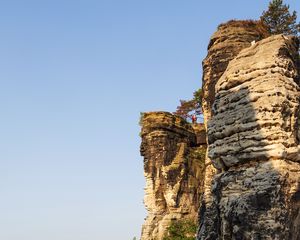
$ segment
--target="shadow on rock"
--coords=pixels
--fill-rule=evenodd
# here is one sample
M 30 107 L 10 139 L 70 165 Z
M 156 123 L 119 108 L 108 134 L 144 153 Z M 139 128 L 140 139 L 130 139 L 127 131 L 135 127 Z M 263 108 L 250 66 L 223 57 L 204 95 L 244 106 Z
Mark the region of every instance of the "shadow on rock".
M 200 228 L 198 234 L 198 239 L 278 239 L 295 240 L 300 239 L 300 152 L 299 144 L 300 134 L 299 128 L 300 120 L 299 104 L 300 102 L 298 42 L 297 38 L 280 35 L 276 35 L 257 42 L 252 46 L 241 51 L 237 57 L 230 62 L 225 72 L 216 84 L 216 94 L 212 112 L 212 117 L 208 122 L 208 156 L 219 173 L 214 176 L 211 188 L 212 201 L 208 204 L 203 200 L 200 212 Z

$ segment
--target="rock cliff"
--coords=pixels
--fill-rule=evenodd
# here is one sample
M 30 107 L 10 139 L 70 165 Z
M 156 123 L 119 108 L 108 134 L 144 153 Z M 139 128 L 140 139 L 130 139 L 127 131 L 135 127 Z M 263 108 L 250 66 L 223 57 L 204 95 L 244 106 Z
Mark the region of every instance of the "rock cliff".
M 202 64 L 203 66 L 203 77 L 202 81 L 203 97 L 202 107 L 204 115 L 205 125 L 211 115 L 211 110 L 215 96 L 215 85 L 226 69 L 230 61 L 243 49 L 250 46 L 252 41 L 258 41 L 268 36 L 268 33 L 259 21 L 239 21 L 233 20 L 223 24 L 219 25 L 218 29 L 212 36 L 208 45 L 208 53 Z
M 256 21 L 237 21 L 233 20 L 223 24 L 221 24 L 211 38 L 208 45 L 208 53 L 202 64 L 203 66 L 203 72 L 202 85 L 203 93 L 202 108 L 204 116 L 204 124 L 207 130 L 207 124 L 211 117 L 212 108 L 215 98 L 215 85 L 226 69 L 230 61 L 236 57 L 241 50 L 251 46 L 251 42 L 258 41 L 268 36 L 268 33 L 262 24 Z M 213 203 L 213 199 L 211 195 L 212 180 L 217 171 L 217 170 L 211 163 L 209 156 L 206 156 L 205 163 L 205 177 L 203 187 L 203 191 L 204 193 L 201 201 L 202 205 L 201 212 L 205 212 L 206 216 L 209 214 L 215 215 L 214 211 L 205 211 Z M 212 217 L 206 217 L 209 222 Z
M 142 240 L 161 240 L 166 233 L 166 230 L 172 220 L 181 219 L 197 220 L 203 179 L 204 158 L 206 150 L 205 139 L 205 131 L 203 126 L 196 125 L 192 126 L 180 117 L 171 114 L 166 112 L 151 112 L 144 114 L 141 120 L 141 124 L 142 128 L 141 133 L 142 140 L 141 147 L 141 155 L 144 156 L 144 174 L 146 179 L 145 196 L 144 201 L 148 214 L 142 229 Z
M 210 40 L 207 57 L 203 60 L 203 103 L 204 125 L 191 125 L 179 117 L 165 112 L 153 112 L 145 113 L 141 121 L 141 153 L 144 158 L 144 172 L 146 180 L 145 196 L 144 200 L 148 214 L 142 229 L 142 240 L 161 240 L 172 220 L 181 219 L 199 219 L 199 228 L 196 239 L 203 240 L 266 240 L 300 240 L 300 80 L 299 41 L 296 37 L 278 35 L 270 37 L 261 24 L 254 21 L 231 21 L 219 26 L 217 31 Z
M 207 127 L 208 133 L 208 156 L 219 173 L 213 177 L 211 188 L 211 201 L 208 207 L 204 203 L 200 215 L 200 228 L 197 239 L 278 239 L 295 240 L 300 238 L 300 150 L 299 146 L 300 134 L 299 128 L 300 118 L 300 105 L 298 38 L 276 35 L 257 42 L 241 51 L 228 65 L 225 72 L 218 79 L 215 88 L 215 98 L 211 116 L 208 121 Z

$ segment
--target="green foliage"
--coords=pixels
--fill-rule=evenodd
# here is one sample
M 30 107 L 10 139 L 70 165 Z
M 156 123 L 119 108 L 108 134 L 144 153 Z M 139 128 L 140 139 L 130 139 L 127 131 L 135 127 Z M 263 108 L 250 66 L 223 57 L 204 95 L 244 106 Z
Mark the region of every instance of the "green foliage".
M 293 10 L 292 15 L 289 11 L 289 5 L 283 4 L 283 0 L 272 0 L 269 4 L 268 10 L 263 12 L 261 17 L 261 21 L 267 26 L 270 33 L 273 34 L 297 35 L 298 35 L 300 31 L 300 23 L 296 23 L 297 18 L 297 14 L 295 10 L 294 12 Z
M 163 240 L 194 240 L 195 238 L 196 233 L 197 229 L 197 225 L 191 220 L 186 220 L 182 219 L 184 220 L 176 220 L 172 221 L 170 225 L 167 230 L 168 230 L 167 234 L 164 236 Z
M 194 114 L 197 116 L 203 115 L 202 114 L 202 108 L 201 110 L 202 102 L 202 90 L 201 88 L 199 89 L 193 93 L 193 98 L 190 100 L 180 100 L 180 105 L 179 105 L 174 113 L 175 114 L 180 116 L 187 120 L 187 119 L 191 119 L 193 114 Z

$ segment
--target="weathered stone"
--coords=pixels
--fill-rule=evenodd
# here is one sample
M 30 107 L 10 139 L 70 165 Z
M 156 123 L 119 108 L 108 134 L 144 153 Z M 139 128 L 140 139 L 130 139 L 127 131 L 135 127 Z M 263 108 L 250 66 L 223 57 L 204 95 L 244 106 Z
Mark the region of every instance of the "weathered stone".
M 141 155 L 144 156 L 144 174 L 146 179 L 145 196 L 144 201 L 148 214 L 142 229 L 142 240 L 158 240 L 162 239 L 166 232 L 167 227 L 170 225 L 171 220 L 182 219 L 189 219 L 197 221 L 203 178 L 204 159 L 206 146 L 198 146 L 195 132 L 192 126 L 180 117 L 171 114 L 166 112 L 150 112 L 143 115 L 141 122 L 142 128 L 141 135 L 142 139 L 141 148 Z
M 198 124 L 193 124 L 192 126 L 194 130 L 196 137 L 196 144 L 199 145 L 207 145 L 206 140 L 206 131 L 205 127 L 203 123 L 196 123 Z
M 298 163 L 284 160 L 270 160 L 268 161 L 255 161 L 244 164 L 239 167 L 232 167 L 227 171 L 215 176 L 212 189 L 214 200 L 212 206 L 206 214 L 206 219 L 202 219 L 202 223 L 198 239 L 222 239 L 226 240 L 235 239 L 253 239 L 286 240 L 296 240 L 300 239 L 300 210 L 300 201 L 299 197 L 300 193 L 300 167 Z
M 300 105 L 299 70 L 298 38 L 279 35 L 260 40 L 268 35 L 259 23 L 251 21 L 232 21 L 220 26 L 212 38 L 208 48 L 208 57 L 203 61 L 204 75 L 204 97 L 203 101 L 204 123 L 209 135 L 204 142 L 203 125 L 190 125 L 181 118 L 165 112 L 146 113 L 142 120 L 142 135 L 141 153 L 144 157 L 144 168 L 146 180 L 146 188 L 145 203 L 148 213 L 142 232 L 142 240 L 162 239 L 172 219 L 196 219 L 198 209 L 201 204 L 199 215 L 200 223 L 197 239 L 214 240 L 246 239 L 261 240 L 300 240 L 300 234 Z M 209 145 L 208 153 L 203 164 L 206 141 Z M 205 168 L 205 180 L 203 184 L 203 168 Z
M 219 80 L 216 86 L 216 99 L 214 105 L 213 118 L 209 122 L 208 129 L 209 155 L 216 168 L 228 167 L 249 161 L 259 159 L 285 159 L 293 161 L 300 161 L 300 153 L 299 142 L 300 136 L 298 127 L 299 115 L 299 105 L 300 97 L 299 92 L 298 65 L 298 47 L 296 38 L 288 38 L 282 35 L 276 35 L 263 40 L 248 48 L 242 51 L 235 59 L 231 61 L 225 73 Z
M 215 98 L 215 85 L 226 69 L 229 63 L 241 50 L 250 46 L 252 41 L 258 41 L 266 37 L 268 33 L 261 24 L 260 22 L 254 21 L 243 21 L 233 20 L 219 26 L 217 31 L 211 37 L 208 47 L 208 53 L 202 64 L 203 66 L 203 81 L 202 85 L 203 95 L 202 109 L 204 114 L 204 124 L 210 119 L 212 106 Z
M 216 94 L 211 118 L 208 122 L 208 154 L 215 167 L 222 172 L 214 176 L 210 188 L 210 198 L 208 204 L 204 201 L 200 213 L 200 227 L 197 239 L 266 239 L 295 240 L 300 239 L 300 157 L 299 143 L 300 135 L 299 129 L 300 117 L 299 108 L 300 104 L 298 38 L 276 35 L 260 41 L 241 51 L 235 59 L 230 62 L 225 72 L 219 79 L 215 88 Z
M 224 24 L 221 24 L 211 38 L 208 47 L 208 53 L 203 62 L 203 82 L 202 87 L 203 91 L 202 108 L 204 115 L 204 123 L 207 130 L 207 124 L 211 117 L 212 107 L 215 97 L 215 85 L 226 69 L 229 63 L 241 50 L 250 46 L 252 41 L 257 41 L 267 36 L 268 33 L 260 23 L 255 21 L 230 21 Z M 217 170 L 211 163 L 211 161 L 208 156 L 206 156 L 205 163 L 205 178 L 203 187 L 202 206 L 203 206 L 200 213 L 200 220 L 206 216 L 205 218 L 208 222 L 216 213 L 212 211 L 206 211 L 213 203 L 213 198 L 211 194 L 212 190 L 211 188 L 214 175 L 216 174 Z M 211 217 L 206 215 L 211 213 Z

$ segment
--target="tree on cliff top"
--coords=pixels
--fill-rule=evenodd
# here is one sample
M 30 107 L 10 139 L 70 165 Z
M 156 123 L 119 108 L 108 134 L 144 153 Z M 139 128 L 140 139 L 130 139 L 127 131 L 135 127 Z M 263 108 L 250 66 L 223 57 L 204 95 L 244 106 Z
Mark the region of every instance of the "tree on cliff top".
M 300 30 L 300 23 L 296 23 L 297 18 L 297 14 L 295 10 L 294 12 L 293 10 L 292 15 L 289 11 L 289 5 L 283 4 L 283 0 L 273 0 L 269 3 L 268 10 L 263 12 L 261 17 L 260 18 L 263 23 L 268 27 L 270 33 L 273 34 L 297 35 L 299 34 Z
M 202 108 L 201 110 L 202 102 L 202 90 L 201 88 L 199 89 L 193 93 L 193 99 L 189 100 L 180 100 L 180 104 L 177 108 L 175 112 L 173 112 L 174 114 L 182 117 L 187 120 L 189 119 L 190 120 L 192 119 L 192 115 L 194 114 L 199 117 L 200 116 L 202 115 Z

